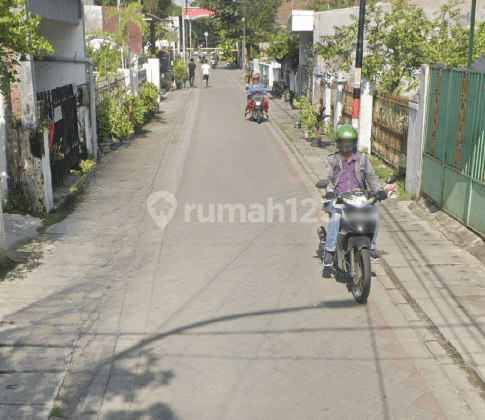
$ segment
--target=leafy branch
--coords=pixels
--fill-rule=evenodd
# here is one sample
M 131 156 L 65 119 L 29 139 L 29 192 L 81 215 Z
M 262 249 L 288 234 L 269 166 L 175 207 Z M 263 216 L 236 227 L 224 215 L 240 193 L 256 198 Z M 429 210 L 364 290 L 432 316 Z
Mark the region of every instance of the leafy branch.
M 31 12 L 24 10 L 25 0 L 3 0 L 0 3 L 0 88 L 3 93 L 7 93 L 10 83 L 19 82 L 17 70 L 15 68 L 19 63 L 19 61 L 26 61 L 29 54 L 41 57 L 43 53 L 55 54 L 55 50 L 51 44 L 43 37 L 38 35 L 37 32 L 41 19 L 39 16 L 33 16 Z

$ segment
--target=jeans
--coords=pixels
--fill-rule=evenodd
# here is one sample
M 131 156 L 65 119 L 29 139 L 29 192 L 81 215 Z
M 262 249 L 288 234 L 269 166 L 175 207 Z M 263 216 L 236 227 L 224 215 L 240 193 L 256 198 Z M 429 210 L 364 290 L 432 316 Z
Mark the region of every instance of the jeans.
M 325 207 L 325 212 L 329 213 L 330 217 L 328 222 L 326 238 L 325 250 L 329 252 L 336 252 L 337 238 L 339 231 L 341 215 L 341 209 L 334 206 L 334 202 L 332 201 Z M 371 249 L 376 250 L 376 240 L 378 232 L 379 226 L 379 218 L 377 215 L 376 228 L 371 243 Z
M 193 87 L 195 75 L 189 75 L 189 79 L 190 87 Z

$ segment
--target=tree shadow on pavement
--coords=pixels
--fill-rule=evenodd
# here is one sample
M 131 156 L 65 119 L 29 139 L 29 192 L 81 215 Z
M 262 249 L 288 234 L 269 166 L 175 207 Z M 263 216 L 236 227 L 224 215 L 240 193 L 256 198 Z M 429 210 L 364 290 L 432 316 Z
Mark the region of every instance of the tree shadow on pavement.
M 2 353 L 2 370 L 10 375 L 29 373 L 38 376 L 38 380 L 31 382 L 28 388 L 15 390 L 23 393 L 22 401 L 25 405 L 44 395 L 44 400 L 36 403 L 53 404 L 48 398 L 61 383 L 59 395 L 64 418 L 77 418 L 83 414 L 103 412 L 103 418 L 116 420 L 146 418 L 176 420 L 178 415 L 163 401 L 163 388 L 169 386 L 176 374 L 171 368 L 156 369 L 157 364 L 168 362 L 164 358 L 151 352 L 146 346 L 172 336 L 186 333 L 205 326 L 241 319 L 337 308 L 353 307 L 353 301 L 325 302 L 316 305 L 294 307 L 238 313 L 202 320 L 146 337 L 141 334 L 122 333 L 98 332 L 103 323 L 98 310 L 110 303 L 106 296 L 117 291 L 99 284 L 80 282 L 69 286 L 60 291 L 45 298 L 4 319 L 0 329 L 0 346 L 12 346 L 14 351 Z M 6 396 L 0 400 L 0 418 L 2 404 L 11 397 Z M 4 381 L 0 374 L 0 386 L 11 384 Z M 145 394 L 152 395 L 152 400 L 144 398 Z M 21 364 L 18 359 L 21 353 L 22 357 Z M 263 330 L 257 334 L 266 334 Z M 305 333 L 305 329 L 297 332 Z

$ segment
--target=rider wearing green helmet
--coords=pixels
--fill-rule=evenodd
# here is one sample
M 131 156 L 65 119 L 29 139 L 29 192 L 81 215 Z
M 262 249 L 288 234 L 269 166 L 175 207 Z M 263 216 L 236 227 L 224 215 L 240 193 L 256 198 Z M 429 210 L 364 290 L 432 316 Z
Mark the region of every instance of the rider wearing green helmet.
M 327 197 L 359 188 L 368 189 L 377 193 L 381 185 L 381 183 L 375 174 L 367 154 L 357 151 L 358 135 L 354 127 L 346 124 L 340 126 L 335 133 L 335 145 L 338 152 L 330 154 L 327 158 L 328 162 L 323 178 L 326 182 Z M 324 260 L 324 265 L 331 265 L 335 254 L 337 237 L 339 230 L 341 214 L 338 208 L 335 207 L 332 201 L 325 210 L 330 216 L 328 224 Z M 371 257 L 375 259 L 379 257 L 376 252 L 376 243 L 377 229 L 371 243 Z
M 357 132 L 354 127 L 346 124 L 340 126 L 337 130 L 335 134 L 335 145 L 339 151 L 339 152 L 344 153 L 355 153 L 357 150 L 357 146 L 358 136 Z

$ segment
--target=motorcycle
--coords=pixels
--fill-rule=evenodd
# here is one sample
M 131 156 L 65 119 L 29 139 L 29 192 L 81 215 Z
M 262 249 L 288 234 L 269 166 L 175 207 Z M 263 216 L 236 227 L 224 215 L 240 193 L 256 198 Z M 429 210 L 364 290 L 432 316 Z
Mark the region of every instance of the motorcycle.
M 255 92 L 251 92 L 250 97 L 252 99 L 253 103 L 253 107 L 251 115 L 251 117 L 255 119 L 259 125 L 263 121 L 264 115 L 264 108 L 263 104 L 264 100 L 264 93 L 261 91 L 253 91 Z
M 212 69 L 215 69 L 217 65 L 217 60 L 214 58 L 212 58 L 211 61 L 211 65 Z
M 371 263 L 370 252 L 372 239 L 377 227 L 378 210 L 374 207 L 378 199 L 379 194 L 374 194 L 361 188 L 339 194 L 329 193 L 325 194 L 327 199 L 322 201 L 324 211 L 332 201 L 335 207 L 341 210 L 340 228 L 337 238 L 337 248 L 333 264 L 336 277 L 343 275 L 351 279 L 350 285 L 354 299 L 359 303 L 366 303 L 370 292 L 371 282 Z M 397 197 L 397 187 L 394 183 L 398 177 L 389 177 L 386 181 L 386 187 L 380 190 L 385 192 L 384 199 Z M 322 225 L 319 232 L 319 250 L 322 256 L 325 252 L 326 230 Z M 315 185 L 321 189 L 326 187 L 326 181 L 321 181 Z M 331 273 L 325 273 L 333 267 L 324 267 L 324 277 L 329 277 Z

